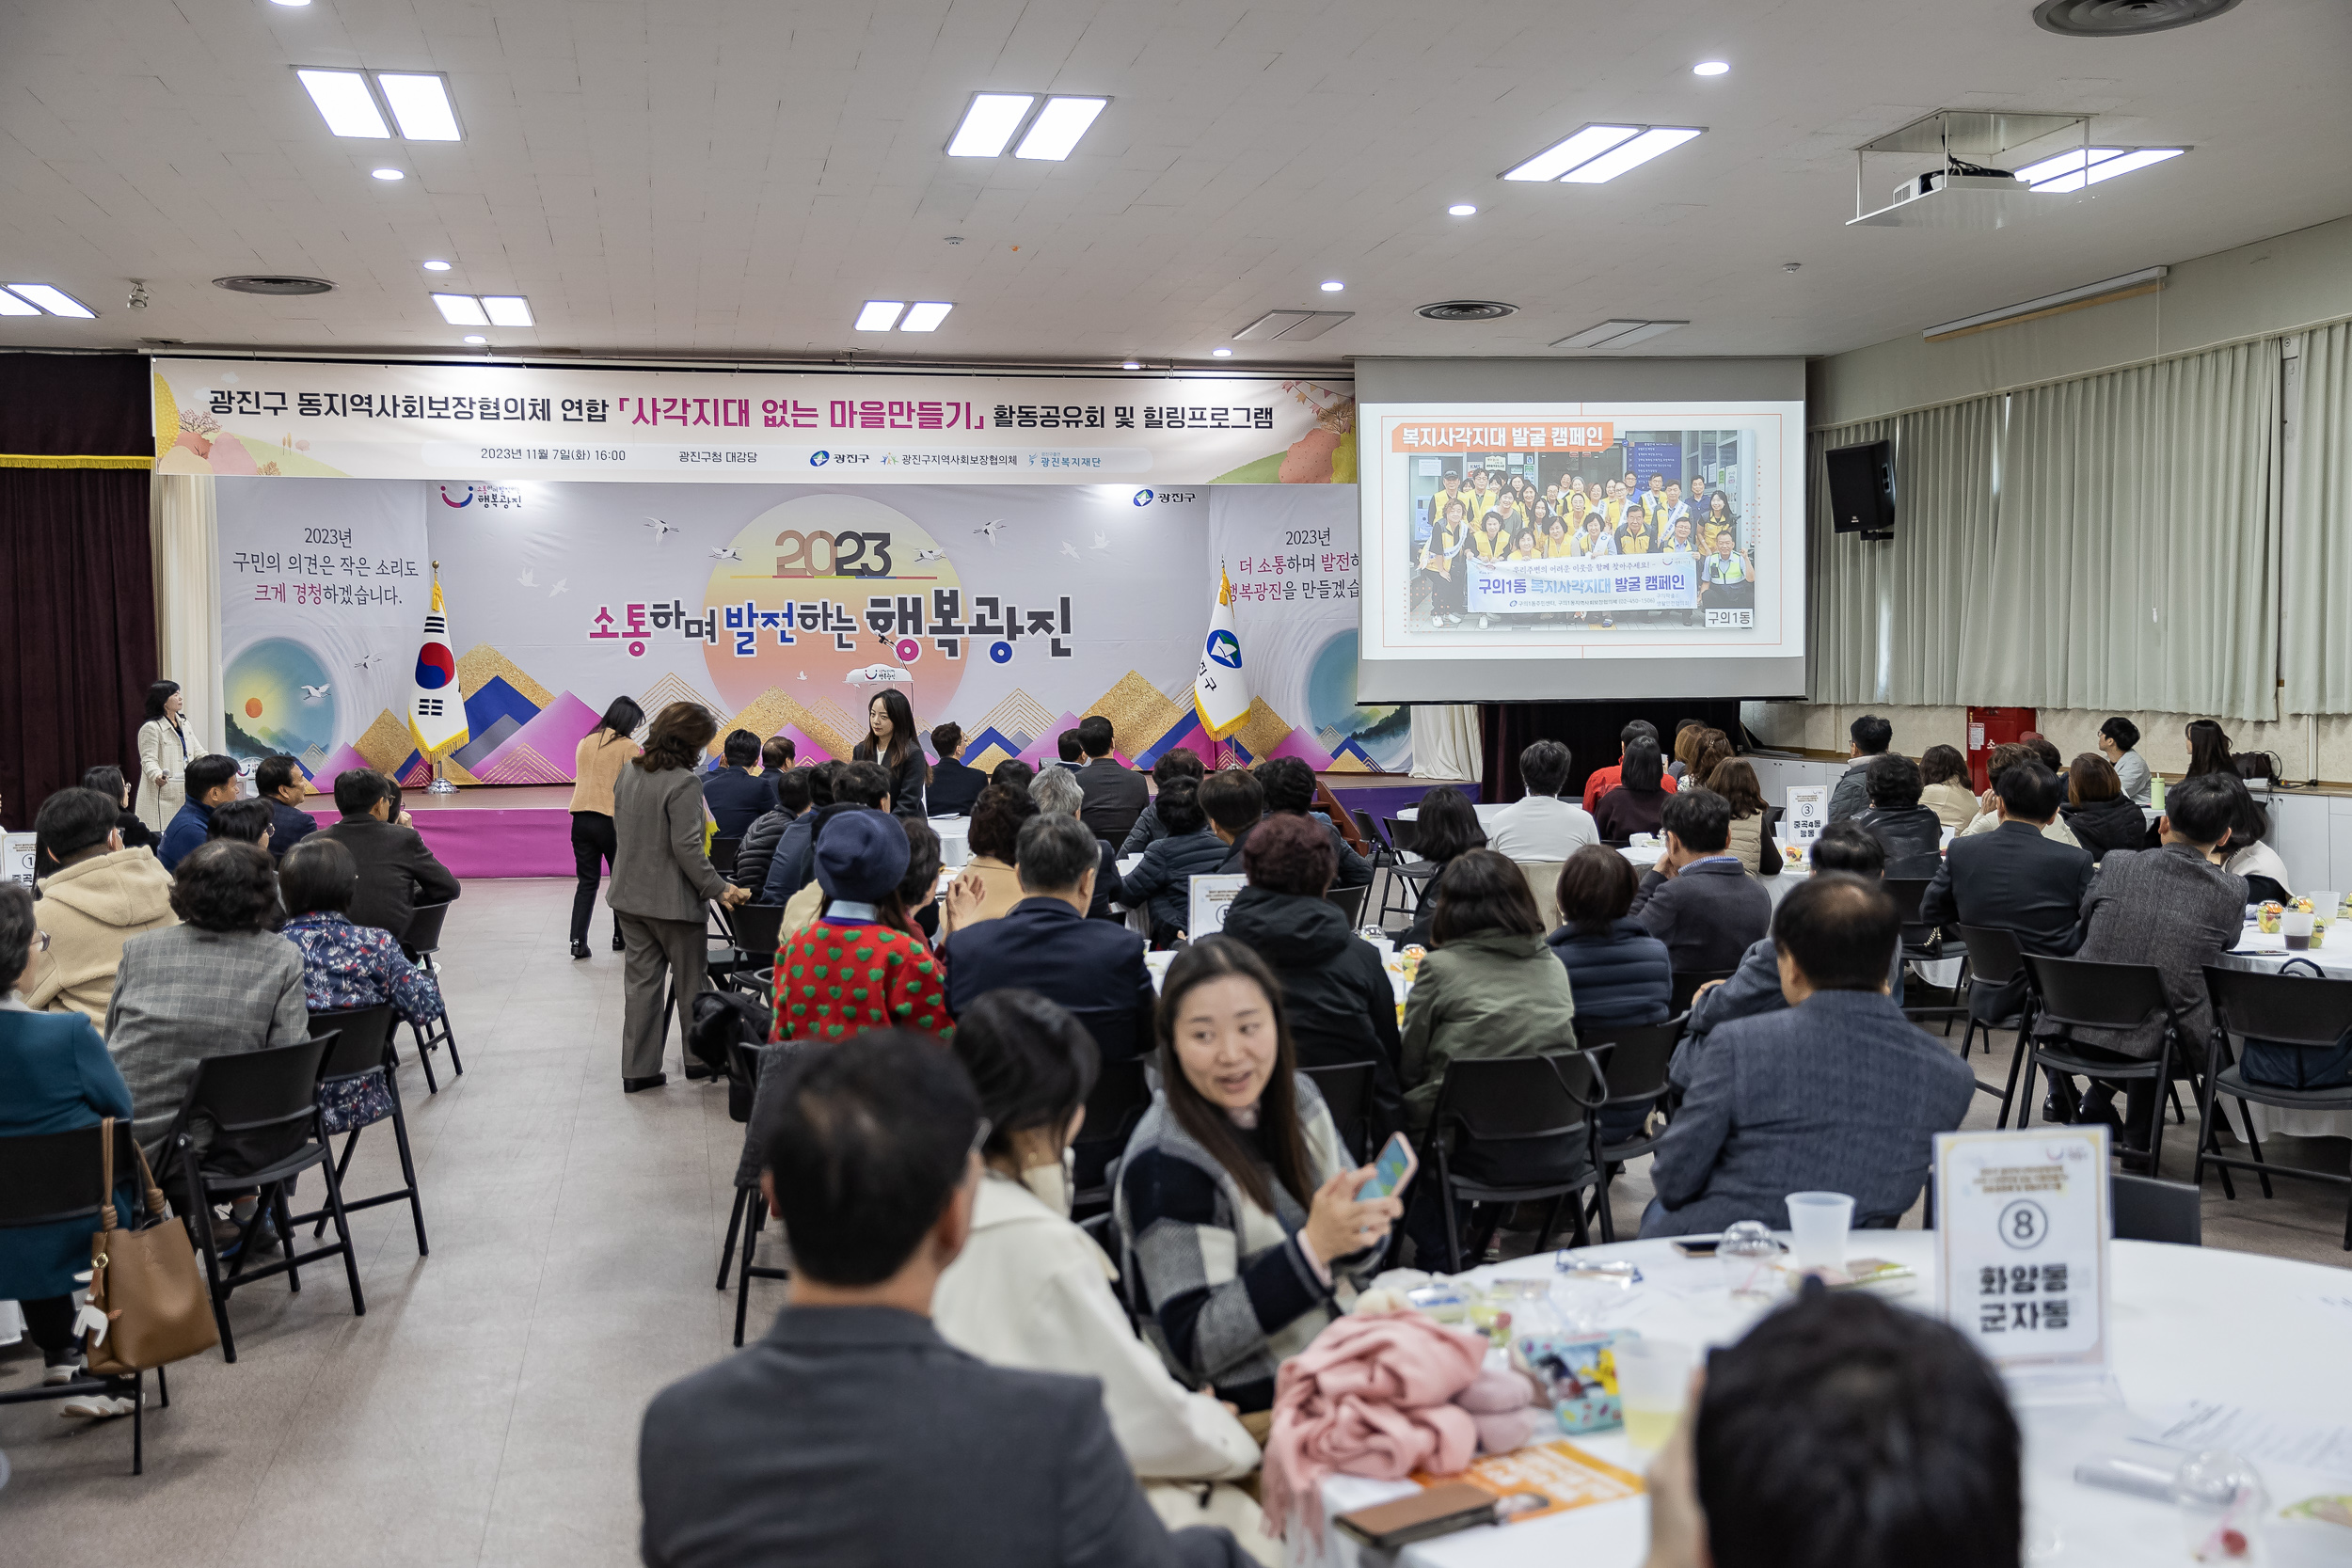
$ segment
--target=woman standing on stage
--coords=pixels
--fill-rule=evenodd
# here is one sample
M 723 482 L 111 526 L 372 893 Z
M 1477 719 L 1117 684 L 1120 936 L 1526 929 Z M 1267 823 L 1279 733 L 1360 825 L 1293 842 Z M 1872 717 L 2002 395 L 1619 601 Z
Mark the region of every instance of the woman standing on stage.
M 878 762 L 891 777 L 891 812 L 898 817 L 919 820 L 927 816 L 925 795 L 930 772 L 918 737 L 911 705 L 905 693 L 894 687 L 877 691 L 868 703 L 869 733 L 852 748 L 852 760 Z
M 612 702 L 595 728 L 577 744 L 575 765 L 575 788 L 569 805 L 577 882 L 570 924 L 570 952 L 575 960 L 591 957 L 586 939 L 601 871 L 612 864 L 617 844 L 613 817 L 615 783 L 623 765 L 641 753 L 632 735 L 644 721 L 643 708 L 633 699 L 623 695 Z M 612 950 L 621 951 L 624 944 L 617 918 L 612 938 Z
M 140 781 L 136 800 L 136 815 L 148 828 L 159 833 L 184 802 L 184 770 L 190 758 L 205 754 L 207 748 L 183 717 L 184 699 L 179 682 L 160 679 L 151 684 L 145 701 L 145 719 L 136 736 L 140 761 Z

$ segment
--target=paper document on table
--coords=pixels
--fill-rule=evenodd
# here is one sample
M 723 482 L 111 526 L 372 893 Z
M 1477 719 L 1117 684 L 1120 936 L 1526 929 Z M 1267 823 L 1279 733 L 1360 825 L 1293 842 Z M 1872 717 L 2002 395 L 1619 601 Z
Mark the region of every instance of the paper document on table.
M 1515 1523 L 1577 1508 L 1635 1497 L 1646 1490 L 1641 1477 L 1599 1460 L 1564 1440 L 1483 1457 L 1458 1475 L 1443 1477 L 1416 1472 L 1411 1479 L 1425 1488 L 1449 1482 L 1469 1482 L 1501 1498 L 1514 1498 L 1518 1506 L 1500 1510 L 1502 1523 Z
M 2352 1479 L 2352 1425 L 2328 1423 L 2305 1418 L 2216 1402 L 2194 1402 L 2153 1412 L 2142 1436 L 2147 1441 L 2190 1453 L 2225 1448 L 2253 1462 L 2294 1465 L 2328 1475 Z

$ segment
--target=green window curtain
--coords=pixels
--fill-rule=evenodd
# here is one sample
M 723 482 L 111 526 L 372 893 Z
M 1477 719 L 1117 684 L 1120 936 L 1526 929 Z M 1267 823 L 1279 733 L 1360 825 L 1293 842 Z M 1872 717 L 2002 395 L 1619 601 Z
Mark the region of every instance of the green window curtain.
M 2284 526 L 2285 587 L 2281 647 L 2289 711 L 2296 713 L 2352 713 L 2352 324 L 2339 324 L 2308 333 L 2301 358 L 2301 388 L 2296 418 L 2296 504 Z

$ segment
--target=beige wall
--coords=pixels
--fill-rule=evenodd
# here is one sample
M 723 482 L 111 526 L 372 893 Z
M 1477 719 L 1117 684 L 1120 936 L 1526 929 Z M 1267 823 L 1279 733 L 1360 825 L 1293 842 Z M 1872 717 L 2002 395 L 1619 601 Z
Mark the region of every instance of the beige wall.
M 2076 376 L 2352 317 L 2352 216 L 2223 252 L 2173 263 L 2161 292 L 1933 344 L 1912 335 L 1814 361 L 1808 368 L 1808 425 L 1818 429 Z

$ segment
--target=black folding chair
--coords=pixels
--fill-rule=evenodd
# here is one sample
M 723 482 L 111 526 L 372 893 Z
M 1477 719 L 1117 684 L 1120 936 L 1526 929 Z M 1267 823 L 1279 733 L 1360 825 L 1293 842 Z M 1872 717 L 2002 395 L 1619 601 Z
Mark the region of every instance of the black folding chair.
M 1920 919 L 1920 905 L 1931 879 L 1885 878 L 1881 884 L 1896 905 L 1899 922 L 1902 958 L 1905 963 L 1940 962 L 1947 957 L 1940 927 Z M 1952 1019 L 1969 1016 L 1966 1004 L 1959 999 L 1964 980 L 1967 963 L 1963 959 L 1963 974 L 1955 979 L 1953 1003 L 1904 1007 L 1905 1016 L 1916 1022 L 1941 1018 L 1946 1022 L 1947 1036 Z
M 733 1344 L 739 1348 L 743 1341 L 747 1321 L 749 1282 L 754 1278 L 789 1280 L 789 1268 L 755 1264 L 754 1259 L 759 1236 L 763 1230 L 769 1209 L 763 1190 L 755 1184 L 738 1187 L 721 1265 L 720 1284 L 723 1289 L 730 1254 L 734 1254 L 738 1275 Z M 781 1064 L 784 1046 L 756 1047 L 739 1043 L 729 1046 L 729 1075 L 746 1088 L 739 1098 L 748 1121 L 760 1073 Z M 734 1253 L 739 1228 L 740 1254 Z
M 1426 1140 L 1444 1218 L 1448 1256 L 1445 1273 L 1458 1273 L 1465 1266 L 1457 1203 L 1490 1206 L 1476 1227 L 1468 1257 L 1481 1257 L 1501 1219 L 1502 1205 L 1552 1198 L 1538 1238 L 1538 1250 L 1548 1243 L 1570 1199 L 1576 1246 L 1590 1242 L 1582 1196 L 1598 1188 L 1601 1177 L 1593 1161 L 1592 1114 L 1607 1092 L 1587 1054 L 1572 1052 L 1545 1056 L 1455 1059 L 1447 1065 Z
M 1152 1099 L 1142 1059 L 1104 1060 L 1088 1103 L 1079 1136 L 1073 1146 L 1073 1219 L 1081 1220 L 1110 1208 L 1112 1169 Z
M 1371 1159 L 1376 1151 L 1370 1147 L 1373 1087 L 1376 1069 L 1371 1062 L 1300 1068 L 1297 1071 L 1311 1079 L 1324 1101 L 1347 1152 L 1359 1162 Z
M 2021 1037 L 2020 1053 L 2026 1055 L 2022 1098 L 2017 1106 L 2019 1128 L 2028 1125 L 2036 1070 L 2053 1079 L 2079 1076 L 2111 1083 L 2151 1079 L 2160 1091 L 2169 1086 L 2184 1042 L 2182 1024 L 2162 986 L 2161 972 L 2153 966 L 2027 955 L 2023 959 L 2037 993 L 2038 1022 L 2058 1024 L 2065 1033 L 2053 1042 L 2039 1037 Z M 2165 1021 L 2157 1056 L 2149 1060 L 2099 1060 L 2070 1051 L 2074 1027 L 2131 1030 L 2159 1012 Z M 2151 1115 L 2146 1152 L 2120 1149 L 2124 1161 L 2159 1172 L 2165 1104 L 2161 1092 L 2150 1096 Z
M 1991 1050 L 1991 1036 L 1996 1028 L 2015 1029 L 2018 1044 L 2005 1085 L 1998 1088 L 1982 1079 L 1976 1080 L 1978 1091 L 1999 1098 L 2001 1106 L 1996 1127 L 2006 1130 L 2036 1010 L 2031 978 L 2014 934 L 2005 929 L 1957 925 L 1953 927 L 1967 948 L 1968 1007 L 1960 1055 L 1964 1064 L 1981 1029 L 1988 1055 Z M 2023 975 L 2020 1008 L 2004 1018 L 1994 1001 L 2002 990 Z
M 332 1032 L 289 1045 L 202 1059 L 166 1140 L 205 1266 L 225 1362 L 237 1360 L 226 1307 L 233 1291 L 282 1272 L 292 1291 L 300 1291 L 299 1265 L 340 1254 L 343 1260 L 355 1316 L 365 1315 L 365 1305 L 336 1168 L 319 1123 L 318 1090 L 324 1068 L 340 1037 Z M 285 1189 L 293 1178 L 315 1164 L 322 1172 L 338 1243 L 299 1254 Z M 258 1189 L 262 1201 L 226 1276 L 209 1218 L 214 1196 Z M 278 1262 L 251 1268 L 252 1237 L 264 1210 L 273 1214 L 285 1254 Z M 199 1152 L 190 1130 L 200 1117 L 215 1129 L 208 1148 Z M 238 1164 L 259 1160 L 257 1169 L 222 1169 L 232 1157 Z
M 1327 891 L 1325 895 L 1327 901 L 1340 910 L 1351 929 L 1361 924 L 1363 909 L 1370 890 L 1369 884 L 1349 888 L 1335 888 Z
M 1430 889 L 1442 868 L 1427 861 L 1403 861 L 1403 854 L 1413 852 L 1418 842 L 1416 822 L 1390 817 L 1384 823 L 1385 835 L 1394 853 L 1386 868 L 1390 878 L 1384 884 L 1376 919 L 1385 928 L 1390 913 L 1402 913 L 1409 921 L 1417 919 Z
M 2110 1203 L 2111 1235 L 2118 1240 L 2145 1241 L 2189 1246 L 2201 1246 L 2201 1192 L 2198 1186 L 2118 1172 L 2111 1174 Z
M 1581 1052 L 1590 1056 L 1603 1097 L 1594 1107 L 1592 1158 L 1601 1179 L 1591 1201 L 1591 1212 L 1597 1213 L 1603 1243 L 1615 1242 L 1613 1217 L 1610 1201 L 1610 1169 L 1653 1151 L 1662 1134 L 1645 1131 L 1614 1144 L 1603 1143 L 1599 1123 L 1600 1112 L 1608 1106 L 1654 1102 L 1663 1107 L 1669 1085 L 1669 1065 L 1687 1021 L 1687 1012 L 1660 1024 L 1593 1030 L 1581 1039 Z
M 2203 969 L 2217 1022 L 2201 1100 L 2199 1151 L 2191 1179 L 2201 1187 L 2205 1164 L 2220 1168 L 2226 1196 L 2235 1198 L 2229 1172 L 2233 1168 L 2256 1171 L 2265 1197 L 2272 1196 L 2271 1175 L 2344 1184 L 2348 1190 L 2344 1249 L 2352 1252 L 2352 1175 L 2265 1162 L 2250 1119 L 2249 1101 L 2284 1109 L 2352 1111 L 2352 1084 L 2306 1090 L 2247 1081 L 2229 1040 L 2233 1036 L 2311 1053 L 2337 1047 L 2352 1025 L 2352 981 L 2282 974 L 2255 973 L 2209 965 Z M 2220 1154 L 2217 1132 L 2227 1124 L 2216 1102 L 2222 1093 L 2238 1100 L 2248 1157 Z
M 1396 858 L 1394 850 L 1378 830 L 1370 811 L 1359 808 L 1349 811 L 1360 835 L 1371 850 L 1367 860 L 1375 870 L 1382 869 L 1395 863 Z
M 415 908 L 405 945 L 439 986 L 440 978 L 435 957 L 450 904 L 446 902 Z M 409 1025 L 427 1080 L 429 1093 L 438 1093 L 430 1052 L 446 1045 L 454 1074 L 461 1076 L 464 1070 L 454 1038 L 445 997 L 443 1016 L 426 1025 Z
M 762 988 L 743 984 L 738 977 L 772 972 L 784 911 L 784 906 L 747 904 L 730 911 L 714 899 L 707 907 L 726 927 L 727 936 L 706 946 L 706 971 L 713 989 L 757 990 Z M 660 1016 L 660 1039 L 666 1050 L 667 1030 L 676 1009 L 677 975 L 670 974 Z M 689 1053 L 683 1057 L 688 1080 L 715 1078 L 719 1075 Z
M 714 837 L 708 857 L 711 865 L 723 877 L 731 878 L 737 863 L 741 838 L 738 837 Z
M 429 1254 L 419 1188 L 395 1075 L 396 1056 L 389 1043 L 395 1010 L 388 1004 L 365 1008 L 321 1010 L 310 1014 L 310 1028 L 313 1037 L 334 1037 L 335 1043 L 322 1067 L 320 1085 L 322 1137 L 346 1132 L 346 1141 L 334 1167 L 339 1181 L 346 1176 L 360 1132 L 376 1120 L 390 1121 L 405 1185 L 365 1199 L 344 1201 L 345 1213 L 405 1200 L 409 1204 L 420 1258 Z M 340 1125 L 331 1104 L 340 1091 L 356 1101 L 373 1077 L 378 1078 L 389 1100 L 389 1110 L 367 1120 L 352 1120 Z M 313 1239 L 321 1238 L 331 1215 L 325 1207 L 293 1216 L 294 1223 L 314 1222 Z
M 1736 968 L 1728 969 L 1698 971 L 1676 971 L 1671 974 L 1669 1007 L 1673 1016 L 1681 1017 L 1689 1012 L 1693 996 L 1700 987 L 1711 981 L 1727 981 L 1737 974 Z
M 101 1208 L 110 1197 L 104 1191 L 103 1152 L 97 1124 L 72 1131 L 0 1137 L 0 1236 L 14 1228 L 83 1221 L 93 1233 L 102 1227 Z M 110 1380 L 82 1372 L 63 1384 L 0 1389 L 0 1405 L 114 1394 Z M 114 1172 L 135 1191 L 133 1227 L 160 1219 L 145 1212 L 146 1196 L 128 1118 L 115 1121 Z M 133 1375 L 134 1475 L 143 1474 L 144 1375 Z M 158 1367 L 156 1379 L 163 1406 L 170 1402 L 164 1370 Z

